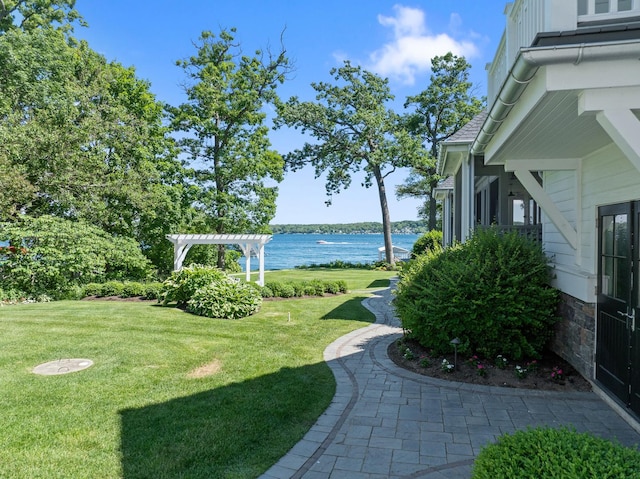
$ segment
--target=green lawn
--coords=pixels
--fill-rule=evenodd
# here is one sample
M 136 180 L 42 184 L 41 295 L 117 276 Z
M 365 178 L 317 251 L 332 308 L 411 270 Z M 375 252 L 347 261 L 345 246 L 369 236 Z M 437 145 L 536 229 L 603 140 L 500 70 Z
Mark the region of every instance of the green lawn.
M 394 272 L 380 271 L 373 271 L 361 269 L 340 269 L 318 268 L 310 268 L 306 269 L 296 269 L 265 271 L 265 282 L 272 281 L 307 281 L 315 279 L 320 279 L 329 281 L 334 280 L 345 280 L 350 291 L 360 291 L 378 287 L 386 287 L 388 283 L 387 279 L 398 274 Z M 258 272 L 251 272 L 251 280 L 256 281 L 259 275 Z M 244 279 L 246 273 L 239 273 L 234 276 Z
M 163 308 L 150 303 L 82 301 L 0 307 L 0 478 L 254 478 L 267 469 L 302 437 L 330 402 L 336 386 L 329 368 L 322 360 L 323 349 L 335 339 L 374 320 L 360 303 L 369 290 L 381 286 L 393 273 L 361 270 L 348 281 L 352 294 L 322 298 L 265 302 L 259 314 L 237 321 L 204 319 L 173 308 Z M 83 371 L 59 376 L 40 376 L 30 373 L 34 365 L 61 358 L 89 358 L 95 365 Z M 325 280 L 327 271 L 314 276 Z M 354 273 L 342 271 L 342 279 Z

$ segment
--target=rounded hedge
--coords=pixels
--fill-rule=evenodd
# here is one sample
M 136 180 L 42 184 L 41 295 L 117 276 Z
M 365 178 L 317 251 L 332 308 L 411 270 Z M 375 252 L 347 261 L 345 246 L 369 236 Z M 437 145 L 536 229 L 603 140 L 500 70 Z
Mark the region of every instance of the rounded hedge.
M 585 433 L 579 433 L 566 428 L 555 429 L 546 427 L 540 427 L 501 436 L 496 443 L 485 446 L 475 460 L 472 472 L 472 479 L 541 479 L 554 478 L 571 479 L 640 478 L 640 452 Z
M 259 290 L 246 283 L 241 282 L 233 278 L 226 277 L 197 289 L 187 303 L 187 311 L 202 316 L 226 319 L 237 319 L 246 317 L 260 310 L 262 302 L 262 297 Z
M 412 248 L 411 256 L 414 258 L 429 251 L 442 248 L 443 240 L 443 235 L 442 231 L 436 230 L 431 230 L 419 237 L 414 244 Z
M 174 271 L 163 283 L 160 296 L 163 306 L 174 301 L 179 305 L 185 305 L 198 289 L 211 283 L 222 280 L 227 277 L 224 272 L 215 267 L 195 264 L 183 268 L 179 271 Z
M 464 244 L 459 244 L 442 251 L 435 249 L 418 256 L 401 274 L 394 301 L 397 313 L 408 336 L 415 339 L 435 354 L 450 354 L 452 347 L 449 341 L 458 337 L 461 342 L 458 351 L 492 357 L 502 354 L 514 360 L 539 356 L 553 331 L 553 325 L 558 319 L 556 315 L 558 292 L 549 286 L 550 274 L 547 259 L 539 245 L 515 233 L 502 234 L 493 229 L 479 230 Z

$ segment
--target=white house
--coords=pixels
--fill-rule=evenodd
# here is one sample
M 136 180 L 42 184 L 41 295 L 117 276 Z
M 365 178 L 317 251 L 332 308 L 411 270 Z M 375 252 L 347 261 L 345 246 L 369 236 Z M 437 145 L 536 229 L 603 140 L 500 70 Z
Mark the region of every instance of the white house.
M 506 27 L 493 61 L 488 67 L 488 109 L 441 146 L 438 172 L 452 178 L 435 193 L 444 203 L 443 227 L 447 241 L 464 241 L 476 226 L 497 224 L 505 228 L 517 228 L 541 240 L 554 269 L 554 284 L 562 293 L 562 322 L 557 329 L 553 348 L 636 418 L 640 417 L 640 0 L 517 0 L 505 5 Z

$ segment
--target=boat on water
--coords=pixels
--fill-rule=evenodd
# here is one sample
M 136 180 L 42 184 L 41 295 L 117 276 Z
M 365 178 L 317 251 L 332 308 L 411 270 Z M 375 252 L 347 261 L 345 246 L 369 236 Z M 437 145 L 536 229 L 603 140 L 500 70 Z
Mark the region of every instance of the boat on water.
M 329 244 L 329 242 L 324 240 L 319 240 L 318 239 L 317 244 Z

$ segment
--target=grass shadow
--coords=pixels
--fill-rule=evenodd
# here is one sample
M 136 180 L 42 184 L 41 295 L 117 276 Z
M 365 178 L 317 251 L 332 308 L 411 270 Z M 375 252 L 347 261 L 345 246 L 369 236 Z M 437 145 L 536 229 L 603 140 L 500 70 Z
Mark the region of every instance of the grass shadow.
M 378 279 L 373 281 L 366 287 L 369 288 L 374 288 L 376 289 L 381 288 L 385 288 L 389 287 L 390 283 L 389 279 Z
M 283 456 L 291 446 L 301 438 L 329 404 L 335 391 L 335 384 L 332 373 L 325 362 L 296 368 L 284 368 L 271 374 L 153 405 L 120 411 L 122 472 L 125 479 L 151 478 L 155 479 L 257 477 Z
M 366 296 L 355 296 L 341 304 L 319 318 L 322 319 L 336 319 L 345 320 L 366 321 L 371 322 L 375 321 L 375 317 L 372 313 L 362 306 L 362 301 L 368 297 Z

